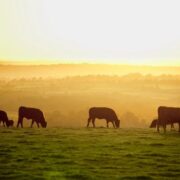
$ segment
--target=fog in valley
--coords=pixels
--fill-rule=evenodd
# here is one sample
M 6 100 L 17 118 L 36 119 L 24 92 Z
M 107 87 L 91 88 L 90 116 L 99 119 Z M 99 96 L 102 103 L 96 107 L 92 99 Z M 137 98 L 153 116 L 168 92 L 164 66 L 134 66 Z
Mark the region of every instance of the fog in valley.
M 14 120 L 16 124 L 18 117 L 18 110 L 19 106 L 25 106 L 38 108 L 43 111 L 49 127 L 85 127 L 87 123 L 89 107 L 100 106 L 113 108 L 121 121 L 121 127 L 149 127 L 150 122 L 157 117 L 157 109 L 159 105 L 172 106 L 180 106 L 180 68 L 166 67 L 145 67 L 105 65 L 99 65 L 77 64 L 75 65 L 46 65 L 40 66 L 2 65 L 0 67 L 0 93 L 1 97 L 0 106 L 1 110 L 5 110 L 8 114 L 9 118 Z M 96 125 L 100 127 L 106 126 L 105 120 L 96 120 Z M 30 126 L 31 121 L 23 120 L 26 127 Z

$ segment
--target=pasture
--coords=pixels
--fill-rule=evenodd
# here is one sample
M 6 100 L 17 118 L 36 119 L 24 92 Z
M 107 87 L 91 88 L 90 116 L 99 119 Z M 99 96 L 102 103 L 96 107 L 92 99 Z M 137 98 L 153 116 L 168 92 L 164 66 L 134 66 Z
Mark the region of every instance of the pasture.
M 6 128 L 0 127 L 0 179 L 85 179 L 166 179 L 180 179 L 180 145 L 179 141 L 180 135 L 177 131 L 168 131 L 165 135 L 162 131 L 159 135 L 154 129 L 137 129 L 133 128 L 129 129 L 124 128 L 120 129 L 92 128 L 46 128 L 48 129 L 28 128 L 20 129 L 14 128 Z

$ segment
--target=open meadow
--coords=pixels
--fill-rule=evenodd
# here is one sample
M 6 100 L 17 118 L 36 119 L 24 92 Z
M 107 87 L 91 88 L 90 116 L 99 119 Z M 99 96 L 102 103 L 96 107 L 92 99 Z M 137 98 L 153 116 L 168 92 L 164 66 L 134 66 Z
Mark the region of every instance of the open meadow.
M 0 179 L 83 179 L 180 179 L 180 158 L 179 154 L 180 150 L 179 137 L 179 133 L 176 131 L 168 131 L 165 135 L 162 131 L 159 135 L 155 130 L 149 129 L 142 129 L 132 128 L 128 129 L 124 128 L 117 129 L 97 128 L 49 128 L 45 129 L 31 128 L 18 129 L 14 128 L 10 129 L 0 127 Z

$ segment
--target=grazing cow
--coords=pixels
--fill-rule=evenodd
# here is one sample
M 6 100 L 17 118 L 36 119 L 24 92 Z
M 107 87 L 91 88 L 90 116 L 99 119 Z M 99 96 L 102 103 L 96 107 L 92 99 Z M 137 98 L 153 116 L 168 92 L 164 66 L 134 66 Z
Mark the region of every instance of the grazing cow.
M 157 124 L 157 121 L 159 120 L 155 119 L 151 122 L 150 128 L 156 128 Z
M 40 109 L 26 107 L 22 107 L 22 105 L 19 109 L 19 113 L 17 126 L 18 128 L 20 124 L 22 128 L 23 126 L 23 118 L 32 119 L 32 120 L 31 126 L 32 128 L 35 121 L 39 129 L 39 125 L 40 123 L 43 128 L 46 128 L 47 124 L 47 122 L 45 120 L 43 113 Z
M 154 119 L 151 123 L 150 128 L 156 128 L 158 121 L 158 119 Z M 170 122 L 170 123 L 167 124 L 171 124 L 171 129 L 174 129 L 174 124 Z
M 179 133 L 180 131 L 180 108 L 174 107 L 168 107 L 160 106 L 158 109 L 158 114 L 157 129 L 158 133 L 159 131 L 159 126 L 163 126 L 164 130 L 165 133 L 166 131 L 166 125 L 171 124 L 171 125 L 175 123 L 178 123 L 179 125 Z
M 13 126 L 14 122 L 13 120 L 9 120 L 6 112 L 1 110 L 0 111 L 0 124 L 2 121 L 4 128 L 6 124 L 7 127 Z
M 106 107 L 93 107 L 89 109 L 89 116 L 88 120 L 87 127 L 89 127 L 89 124 L 92 120 L 93 127 L 95 127 L 95 120 L 96 118 L 101 119 L 106 119 L 107 125 L 107 127 L 109 127 L 108 123 L 110 122 L 112 123 L 114 128 L 119 128 L 120 124 L 120 120 L 118 119 L 116 114 L 114 110 Z

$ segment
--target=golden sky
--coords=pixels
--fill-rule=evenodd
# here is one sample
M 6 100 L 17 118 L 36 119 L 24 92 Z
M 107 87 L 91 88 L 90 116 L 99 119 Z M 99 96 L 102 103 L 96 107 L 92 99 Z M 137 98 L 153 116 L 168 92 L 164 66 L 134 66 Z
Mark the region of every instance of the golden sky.
M 47 62 L 80 63 L 84 62 L 89 63 L 107 63 L 130 64 L 155 65 L 180 65 L 180 0 L 0 0 L 0 60 L 17 61 L 24 61 L 28 62 L 33 61 L 41 62 L 45 61 Z

